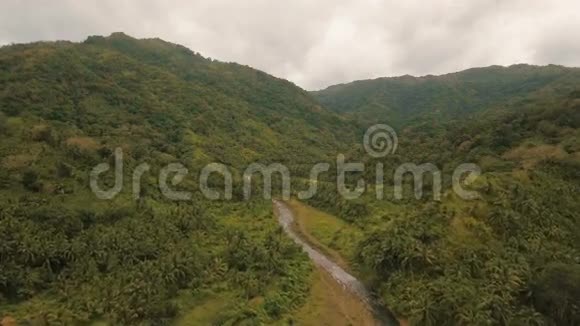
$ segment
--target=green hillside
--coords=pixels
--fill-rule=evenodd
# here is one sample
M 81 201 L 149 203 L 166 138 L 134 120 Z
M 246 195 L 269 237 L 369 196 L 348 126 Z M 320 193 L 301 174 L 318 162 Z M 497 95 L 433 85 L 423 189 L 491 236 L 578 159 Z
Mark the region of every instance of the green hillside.
M 220 310 L 204 320 L 222 324 L 242 320 L 255 323 L 277 320 L 300 305 L 306 293 L 310 267 L 304 254 L 279 232 L 269 201 L 229 202 L 209 202 L 197 191 L 199 170 L 210 161 L 230 165 L 237 186 L 242 169 L 251 162 L 280 162 L 290 165 L 329 159 L 346 146 L 354 131 L 343 118 L 320 107 L 309 94 L 291 83 L 245 66 L 208 59 L 185 48 L 157 39 L 138 40 L 118 32 L 108 37 L 90 37 L 84 42 L 43 42 L 0 47 L 0 316 L 10 315 L 23 322 L 74 324 L 103 320 L 118 324 L 163 324 L 180 317 L 187 324 L 197 324 L 202 316 L 192 308 L 219 301 Z M 115 148 L 122 148 L 124 156 L 124 189 L 114 200 L 99 200 L 89 189 L 89 173 L 98 163 L 113 162 Z M 178 188 L 193 191 L 193 199 L 185 202 L 174 202 L 161 195 L 156 181 L 161 168 L 177 161 L 189 169 L 189 174 Z M 152 170 L 144 174 L 139 200 L 134 200 L 131 185 L 132 170 L 140 163 L 148 163 Z M 104 175 L 104 187 L 113 185 L 112 172 Z M 242 196 L 236 189 L 235 198 Z
M 383 78 L 334 86 L 311 94 L 289 82 L 246 66 L 209 59 L 182 46 L 155 39 L 136 39 L 118 32 L 106 37 L 92 36 L 80 43 L 62 41 L 12 45 L 0 47 L 0 318 L 10 316 L 20 324 L 45 325 L 234 325 L 293 324 L 303 318 L 318 321 L 319 307 L 332 314 L 332 300 L 324 300 L 324 289 L 340 289 L 339 283 L 326 284 L 321 270 L 314 271 L 306 255 L 283 233 L 273 215 L 271 202 L 257 197 L 242 201 L 242 172 L 250 163 L 283 163 L 292 169 L 292 185 L 303 187 L 314 162 L 336 162 L 336 154 L 345 153 L 348 162 L 364 162 L 366 171 L 347 175 L 346 184 L 354 187 L 360 178 L 366 182 L 366 194 L 349 201 L 337 193 L 335 169 L 322 175 L 317 195 L 303 201 L 322 210 L 322 214 L 293 199 L 291 206 L 303 213 L 299 219 L 311 240 L 334 254 L 398 316 L 415 325 L 580 325 L 580 117 L 580 69 L 557 66 L 519 66 L 477 68 L 441 76 Z M 422 199 L 414 199 L 409 177 L 405 179 L 404 199 L 394 199 L 392 174 L 402 163 L 432 163 L 442 171 L 443 189 L 440 202 L 433 200 L 433 176 L 425 177 Z M 89 176 L 95 165 L 114 162 L 116 149 L 123 149 L 123 190 L 112 200 L 100 200 L 91 190 Z M 210 201 L 199 192 L 199 170 L 211 162 L 225 163 L 233 173 L 234 199 Z M 388 123 L 397 129 L 398 151 L 383 158 L 370 158 L 361 145 L 363 130 L 376 123 Z M 192 192 L 190 200 L 174 202 L 163 195 L 158 182 L 160 171 L 170 163 L 181 163 L 190 173 L 173 188 Z M 479 192 L 477 200 L 464 200 L 452 191 L 451 173 L 461 163 L 475 163 L 483 170 L 480 177 L 461 181 L 465 188 Z M 385 170 L 384 199 L 376 199 L 376 164 L 381 163 Z M 151 168 L 143 174 L 141 189 L 132 191 L 133 171 L 144 162 Z M 103 189 L 115 185 L 113 171 L 107 171 L 98 183 Z M 217 177 L 209 182 L 218 189 L 225 183 Z
M 354 202 L 345 202 L 331 184 L 308 202 L 336 215 L 351 224 L 328 234 L 320 230 L 330 246 L 340 251 L 352 261 L 361 276 L 378 291 L 388 307 L 414 325 L 577 325 L 580 321 L 580 204 L 577 199 L 580 191 L 580 83 L 571 83 L 563 86 L 575 90 L 561 95 L 550 93 L 545 96 L 520 102 L 520 106 L 511 110 L 487 110 L 472 118 L 467 117 L 437 124 L 426 121 L 415 121 L 399 132 L 399 146 L 396 154 L 377 159 L 370 158 L 360 149 L 351 153 L 352 160 L 363 160 L 368 168 L 363 176 L 370 185 L 366 194 Z M 407 180 L 404 199 L 395 199 L 393 195 L 393 172 L 405 162 L 436 164 L 442 173 L 443 191 L 440 201 L 433 201 L 433 177 L 427 175 L 423 186 L 424 196 L 419 199 L 414 199 L 411 180 Z M 451 174 L 460 163 L 476 163 L 481 169 L 483 174 L 464 186 L 479 193 L 477 200 L 463 200 L 451 189 Z M 375 166 L 382 162 L 385 172 L 385 199 L 379 200 L 375 197 Z
M 349 127 L 338 116 L 323 109 L 304 91 L 288 82 L 244 66 L 207 59 L 183 47 L 156 39 L 138 40 L 117 32 L 109 37 L 91 37 L 82 43 L 59 42 L 18 45 L 1 48 L 2 86 L 2 110 L 7 117 L 20 116 L 25 119 L 29 116 L 74 128 L 97 141 L 106 143 L 106 137 L 121 139 L 136 151 L 138 146 L 190 160 L 193 155 L 178 147 L 191 145 L 197 149 L 199 158 L 206 158 L 238 166 L 256 160 L 283 161 L 290 157 L 295 161 L 316 161 L 337 150 L 344 139 L 349 139 Z
M 428 76 L 420 77 L 406 76 L 355 81 L 351 83 L 335 85 L 312 93 L 324 106 L 338 112 L 345 113 L 364 123 L 386 122 L 394 126 L 406 125 L 417 120 L 440 122 L 459 117 L 486 109 L 516 107 L 523 101 L 532 100 L 539 97 L 550 97 L 570 93 L 580 82 L 580 69 L 552 65 L 548 66 L 515 65 L 508 67 L 494 66 L 483 68 L 475 68 L 455 73 L 438 76 Z

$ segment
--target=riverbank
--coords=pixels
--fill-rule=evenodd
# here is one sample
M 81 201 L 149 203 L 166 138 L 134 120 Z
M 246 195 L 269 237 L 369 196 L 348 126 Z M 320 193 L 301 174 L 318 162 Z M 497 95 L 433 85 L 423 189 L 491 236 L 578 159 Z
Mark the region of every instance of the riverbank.
M 361 320 L 355 323 L 356 325 L 397 325 L 399 324 L 383 306 L 376 302 L 362 283 L 340 266 L 340 264 L 332 260 L 332 256 L 339 257 L 338 253 L 328 254 L 332 250 L 324 246 L 319 242 L 313 243 L 309 243 L 308 239 L 315 240 L 311 236 L 307 236 L 307 232 L 300 228 L 300 223 L 296 223 L 295 214 L 287 203 L 279 201 L 274 201 L 274 207 L 280 224 L 288 235 L 306 251 L 321 275 L 326 275 L 327 279 L 341 290 L 337 294 L 327 291 L 326 294 L 321 300 L 335 300 L 344 301 L 343 306 L 349 308 L 344 312 L 349 313 L 357 312 L 358 314 L 351 316 L 348 315 L 341 319 L 344 325 L 350 325 L 354 324 L 348 319 L 356 318 Z M 336 316 L 339 305 L 335 304 L 329 315 L 325 317 L 318 313 L 318 317 L 315 324 L 326 322 L 327 318 L 337 318 Z M 347 263 L 343 259 L 337 259 L 344 265 Z M 315 286 L 313 286 L 311 296 L 315 293 Z M 363 306 L 363 310 L 357 309 L 356 306 Z M 298 312 L 297 317 L 302 317 Z M 336 326 L 336 322 L 331 324 Z M 312 301 L 310 297 L 308 301 Z

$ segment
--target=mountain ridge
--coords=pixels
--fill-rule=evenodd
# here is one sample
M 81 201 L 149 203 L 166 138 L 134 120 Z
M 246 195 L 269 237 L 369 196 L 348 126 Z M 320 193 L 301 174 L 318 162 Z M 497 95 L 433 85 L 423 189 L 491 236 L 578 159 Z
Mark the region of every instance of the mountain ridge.
M 507 67 L 495 66 L 468 69 L 458 72 L 435 76 L 415 77 L 411 76 L 389 77 L 356 81 L 345 84 L 334 85 L 320 91 L 311 92 L 324 106 L 336 112 L 344 113 L 354 119 L 367 124 L 388 121 L 398 126 L 406 125 L 414 119 L 421 119 L 421 115 L 433 118 L 444 119 L 460 118 L 464 113 L 471 114 L 497 106 L 509 107 L 514 100 L 534 97 L 543 92 L 561 93 L 573 91 L 576 84 L 580 83 L 580 68 L 572 68 L 556 65 L 538 66 L 520 64 Z
M 245 201 L 242 170 L 252 163 L 284 163 L 292 171 L 292 187 L 310 185 L 310 167 L 319 162 L 336 162 L 336 153 L 347 153 L 347 161 L 362 163 L 368 168 L 345 178 L 348 185 L 366 181 L 365 194 L 354 200 L 346 199 L 337 188 L 335 170 L 324 173 L 315 196 L 305 201 L 337 216 L 330 219 L 312 220 L 312 235 L 353 263 L 353 269 L 394 312 L 415 324 L 579 324 L 580 203 L 575 199 L 580 187 L 580 81 L 576 68 L 515 66 L 511 68 L 476 68 L 448 77 L 384 79 L 362 82 L 364 87 L 336 86 L 347 91 L 314 95 L 285 80 L 242 65 L 211 60 L 181 46 L 158 39 L 135 39 L 119 32 L 107 37 L 93 36 L 82 42 L 43 42 L 0 47 L 0 316 L 13 315 L 17 322 L 47 324 L 89 324 L 102 321 L 123 325 L 168 324 L 180 319 L 185 324 L 289 324 L 310 293 L 312 268 L 303 252 L 283 235 L 272 214 L 272 201 L 259 197 L 260 191 Z M 196 190 L 186 202 L 169 200 L 160 185 L 160 171 L 174 162 L 190 172 L 174 189 L 188 191 L 200 188 L 199 171 L 209 163 L 223 163 L 232 172 L 233 198 L 221 196 L 226 183 L 217 173 L 207 182 L 221 197 L 212 201 Z M 394 185 L 390 177 L 404 162 L 429 163 L 441 170 L 443 191 L 440 201 L 433 200 L 435 176 L 425 175 L 422 191 L 427 195 L 417 200 L 409 183 L 403 200 L 394 200 L 392 191 L 377 192 Z M 123 188 L 112 200 L 99 200 L 91 190 L 91 170 L 105 162 L 114 165 L 117 149 L 123 150 Z M 384 157 L 372 157 L 360 143 L 364 130 L 378 122 L 391 124 L 398 132 L 398 151 Z M 464 200 L 451 191 L 453 169 L 466 161 L 480 166 L 482 174 L 463 186 L 482 195 L 474 201 Z M 111 168 L 97 183 L 107 189 L 118 183 Z M 131 183 L 143 162 L 151 168 L 141 175 L 139 189 Z

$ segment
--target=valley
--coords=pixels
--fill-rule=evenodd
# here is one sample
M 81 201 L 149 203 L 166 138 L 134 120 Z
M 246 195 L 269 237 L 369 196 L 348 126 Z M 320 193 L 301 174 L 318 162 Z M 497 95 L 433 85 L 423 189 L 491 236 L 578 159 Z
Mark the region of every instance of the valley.
M 0 320 L 36 325 L 375 325 L 484 325 L 577 325 L 580 321 L 580 103 L 580 71 L 577 67 L 524 65 L 482 67 L 440 76 L 401 76 L 358 81 L 309 92 L 288 81 L 247 66 L 210 59 L 183 46 L 157 39 L 138 39 L 122 33 L 90 37 L 81 42 L 57 41 L 0 46 Z M 397 146 L 384 156 L 371 156 L 363 141 L 366 130 L 377 124 L 388 124 L 396 132 Z M 402 164 L 431 164 L 440 172 L 441 192 L 435 197 L 436 174 L 425 173 L 417 187 L 408 172 L 401 181 L 401 198 L 395 197 L 396 180 L 377 177 L 393 175 Z M 245 175 L 245 169 L 253 164 L 283 166 L 291 176 L 291 198 L 282 201 L 283 173 Z M 109 199 L 99 199 L 91 189 L 91 170 L 104 165 L 108 167 L 95 182 L 101 189 L 120 189 Z M 480 167 L 480 175 L 453 180 L 454 169 L 465 162 Z M 338 155 L 347 162 L 363 164 L 367 169 L 346 173 L 340 185 Z M 229 178 L 216 172 L 204 179 L 202 172 L 210 163 L 228 168 Z M 365 192 L 348 200 L 339 187 L 354 189 L 363 184 Z M 191 193 L 184 201 L 168 198 L 166 188 Z M 115 177 L 116 151 L 122 151 L 122 183 Z M 479 196 L 468 200 L 454 192 L 456 183 Z M 313 179 L 311 169 L 318 163 L 328 163 L 328 169 Z M 211 199 L 198 189 L 203 183 L 219 196 Z M 272 198 L 262 194 L 271 180 Z M 250 195 L 245 190 L 247 178 L 253 181 Z M 313 196 L 300 195 L 315 184 Z

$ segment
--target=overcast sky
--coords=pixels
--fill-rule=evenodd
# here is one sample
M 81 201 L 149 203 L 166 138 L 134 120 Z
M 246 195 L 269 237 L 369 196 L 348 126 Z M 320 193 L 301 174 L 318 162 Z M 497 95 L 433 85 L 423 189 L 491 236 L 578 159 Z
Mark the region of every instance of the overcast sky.
M 62 39 L 80 41 L 91 35 L 107 35 L 117 30 L 136 37 L 157 37 L 186 46 L 207 57 L 246 64 L 292 81 L 302 87 L 311 90 L 353 80 L 407 74 L 418 75 L 447 73 L 477 66 L 520 63 L 543 64 L 552 63 L 580 67 L 580 0 L 505 0 L 390 1 L 368 0 L 287 0 L 79 0 L 0 0 L 0 44 Z

